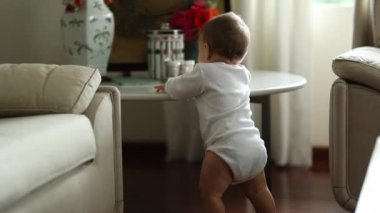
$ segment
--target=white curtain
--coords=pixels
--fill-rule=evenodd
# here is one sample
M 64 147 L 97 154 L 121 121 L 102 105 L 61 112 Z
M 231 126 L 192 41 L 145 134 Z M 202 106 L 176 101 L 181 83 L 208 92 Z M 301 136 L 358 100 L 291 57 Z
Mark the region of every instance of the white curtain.
M 312 5 L 311 0 L 231 0 L 232 10 L 241 15 L 250 27 L 252 38 L 252 42 L 247 56 L 244 62 L 248 68 L 256 70 L 272 70 L 300 74 L 309 80 L 311 69 L 311 31 Z M 272 159 L 276 165 L 285 166 L 311 166 L 310 116 L 309 109 L 310 96 L 309 87 L 307 86 L 299 90 L 284 94 L 274 95 L 271 100 L 272 107 L 271 112 L 271 133 Z M 197 161 L 201 160 L 203 153 L 202 143 L 199 135 L 197 115 L 193 102 L 182 101 L 165 103 L 167 138 L 167 160 L 184 159 L 188 161 Z M 255 109 L 254 113 L 260 111 Z
M 256 70 L 272 70 L 280 72 L 286 72 L 298 74 L 303 76 L 310 82 L 311 64 L 311 43 L 312 29 L 311 25 L 312 19 L 312 0 L 242 0 L 238 1 L 231 1 L 233 11 L 241 15 L 250 27 L 252 40 L 248 55 L 244 63 L 250 68 Z M 305 166 L 310 166 L 312 161 L 310 134 L 310 88 L 307 86 L 299 90 L 284 94 L 272 96 L 271 101 L 272 106 L 271 111 L 271 132 L 272 158 L 276 165 Z

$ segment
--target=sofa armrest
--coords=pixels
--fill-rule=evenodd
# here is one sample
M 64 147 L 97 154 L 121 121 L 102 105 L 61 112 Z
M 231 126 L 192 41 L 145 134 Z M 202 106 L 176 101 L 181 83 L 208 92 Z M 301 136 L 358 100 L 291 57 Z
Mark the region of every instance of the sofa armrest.
M 380 92 L 369 87 L 346 81 L 341 78 L 334 82 L 331 89 L 330 102 L 329 142 L 331 183 L 336 201 L 344 208 L 350 211 L 354 210 L 357 202 L 365 175 L 368 164 L 376 139 L 380 133 L 380 126 L 378 125 L 380 118 Z
M 94 132 L 96 139 L 97 143 L 106 143 L 109 141 L 101 141 L 105 138 L 108 139 L 107 135 L 112 133 L 113 142 L 113 146 L 115 185 L 115 212 L 123 212 L 124 205 L 123 196 L 123 177 L 122 170 L 123 172 L 122 161 L 122 150 L 121 127 L 121 111 L 120 94 L 119 90 L 115 87 L 111 86 L 105 86 L 101 85 L 98 89 L 92 101 L 87 109 L 84 113 L 89 119 L 94 128 Z M 104 121 L 108 119 L 104 116 L 102 111 L 106 111 L 101 108 L 111 108 L 107 106 L 111 105 L 112 111 L 112 132 L 106 132 L 104 128 L 108 128 L 108 122 Z M 97 144 L 98 150 L 104 144 Z M 110 156 L 106 156 L 107 158 L 112 157 Z M 102 155 L 102 153 L 96 153 L 98 154 Z
M 338 56 L 334 58 L 332 64 L 332 68 L 335 74 L 341 78 L 349 82 L 354 82 L 363 85 L 367 86 L 376 90 L 380 91 L 380 48 L 372 47 L 360 47 L 351 50 Z

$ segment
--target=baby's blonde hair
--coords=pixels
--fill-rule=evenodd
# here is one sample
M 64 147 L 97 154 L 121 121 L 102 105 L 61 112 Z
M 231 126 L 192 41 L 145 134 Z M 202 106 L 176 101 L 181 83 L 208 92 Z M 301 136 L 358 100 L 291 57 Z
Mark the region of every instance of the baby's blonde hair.
M 208 44 L 211 53 L 215 53 L 223 57 L 225 57 L 231 60 L 238 60 L 243 59 L 247 52 L 249 41 L 250 43 L 250 34 L 248 26 L 244 22 L 241 17 L 232 12 L 228 12 L 217 16 L 213 18 L 204 25 L 200 32 L 201 39 Z

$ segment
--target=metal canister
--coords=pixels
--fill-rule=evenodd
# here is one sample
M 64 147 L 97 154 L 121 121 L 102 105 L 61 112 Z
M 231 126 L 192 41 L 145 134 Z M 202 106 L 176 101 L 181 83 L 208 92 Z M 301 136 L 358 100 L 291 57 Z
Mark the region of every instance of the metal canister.
M 184 58 L 184 38 L 183 31 L 179 29 L 171 29 L 169 23 L 163 23 L 160 29 L 148 31 L 148 42 L 147 47 L 148 51 L 148 68 L 149 76 L 154 79 L 159 80 L 165 81 L 168 77 L 166 71 L 165 65 L 165 61 L 182 61 Z

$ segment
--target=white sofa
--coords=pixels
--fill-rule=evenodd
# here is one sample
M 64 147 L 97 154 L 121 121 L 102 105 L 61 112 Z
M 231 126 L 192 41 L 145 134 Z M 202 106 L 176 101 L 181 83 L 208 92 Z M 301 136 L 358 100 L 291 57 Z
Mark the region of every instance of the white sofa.
M 115 87 L 107 86 L 99 86 L 101 79 L 98 70 L 82 66 L 66 65 L 61 66 L 42 64 L 0 64 L 0 212 L 9 213 L 22 212 L 35 213 L 52 212 L 57 213 L 96 212 L 123 212 L 123 195 L 121 141 L 120 116 L 120 93 Z

